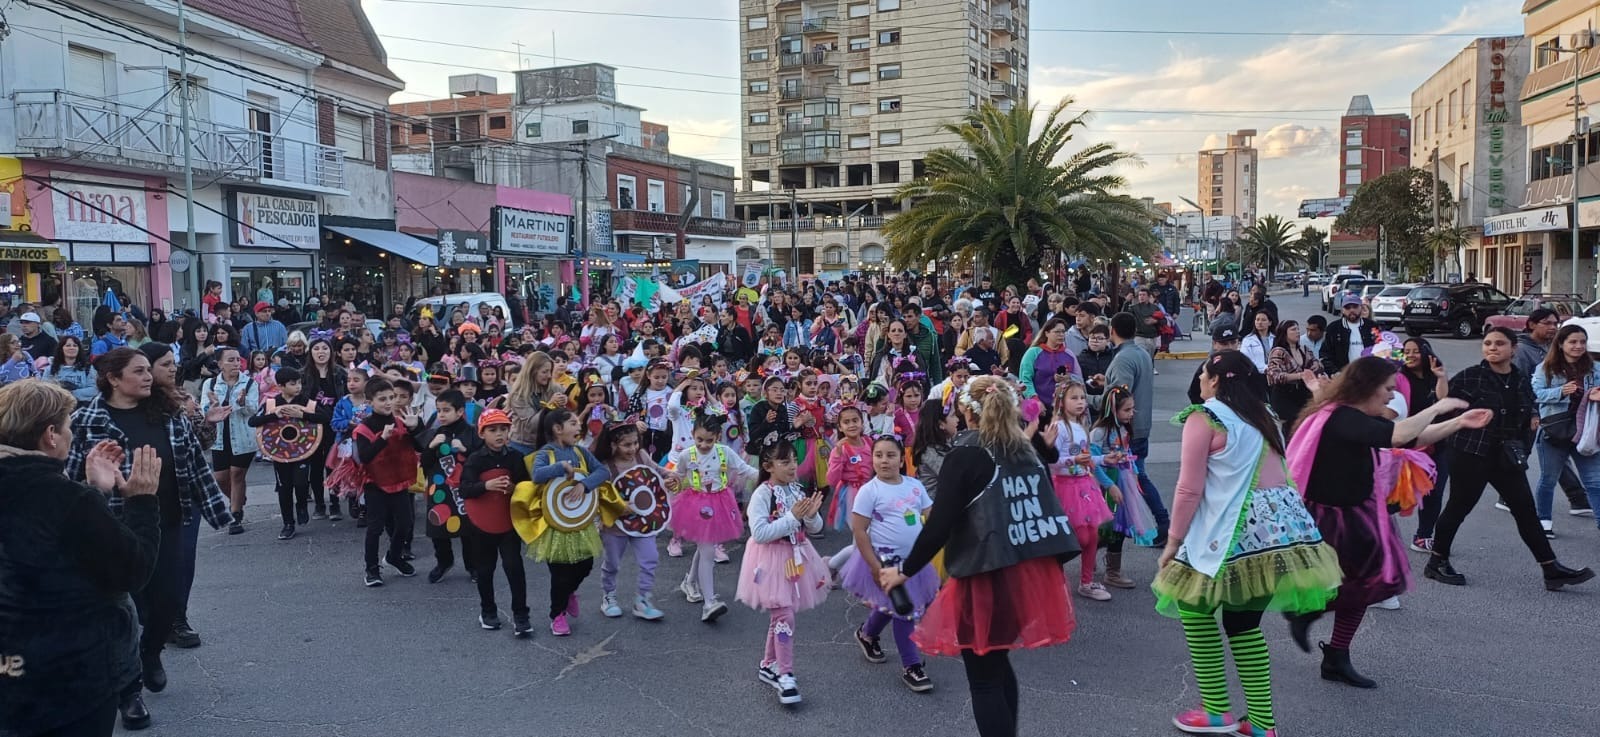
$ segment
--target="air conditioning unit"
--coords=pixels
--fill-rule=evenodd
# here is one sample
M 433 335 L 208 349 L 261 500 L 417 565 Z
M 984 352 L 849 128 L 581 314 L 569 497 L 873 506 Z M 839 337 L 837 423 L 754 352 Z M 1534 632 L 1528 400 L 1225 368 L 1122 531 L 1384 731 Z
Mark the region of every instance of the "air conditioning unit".
M 1576 50 L 1586 50 L 1594 48 L 1596 44 L 1597 36 L 1596 32 L 1592 29 L 1586 29 L 1573 33 L 1569 38 L 1569 48 Z

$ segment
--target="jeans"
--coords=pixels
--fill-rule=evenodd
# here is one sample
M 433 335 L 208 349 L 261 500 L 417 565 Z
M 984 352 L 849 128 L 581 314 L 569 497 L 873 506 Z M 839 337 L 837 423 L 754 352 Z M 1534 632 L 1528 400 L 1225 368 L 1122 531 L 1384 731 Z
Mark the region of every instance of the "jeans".
M 1129 444 L 1129 449 L 1136 457 L 1136 466 L 1140 486 L 1145 500 L 1152 511 L 1158 526 L 1159 537 L 1165 538 L 1170 522 L 1169 513 L 1163 502 L 1159 491 L 1146 471 L 1146 457 L 1149 451 L 1149 437 L 1134 437 Z
M 527 598 L 527 584 L 520 539 L 515 532 L 497 533 L 486 533 L 469 526 L 462 534 L 466 564 L 474 569 L 480 601 L 480 609 L 485 613 L 495 612 L 497 608 L 494 590 L 494 573 L 497 561 L 504 571 L 511 594 L 512 614 L 525 617 L 531 613 Z
M 1551 521 L 1554 490 L 1559 480 L 1567 474 L 1569 462 L 1575 467 L 1581 488 L 1587 495 L 1590 508 L 1600 504 L 1600 456 L 1585 456 L 1577 453 L 1572 446 L 1562 447 L 1549 443 L 1541 431 L 1535 446 L 1538 453 L 1540 468 L 1539 481 L 1534 493 L 1535 508 L 1539 520 Z M 1582 509 L 1581 498 L 1578 503 L 1573 503 L 1571 491 L 1563 484 L 1573 509 Z
M 1480 500 L 1486 485 L 1492 484 L 1510 510 L 1520 537 L 1537 562 L 1541 564 L 1554 561 L 1556 557 L 1538 520 L 1524 470 L 1513 467 L 1496 446 L 1491 457 L 1480 456 L 1456 450 L 1453 455 L 1452 483 L 1449 496 L 1435 532 L 1433 554 L 1446 560 L 1450 557 L 1453 540 L 1460 526 Z
M 386 493 L 375 486 L 368 484 L 364 492 L 368 522 L 365 538 L 365 565 L 369 572 L 377 572 L 379 565 L 378 551 L 380 539 L 386 530 L 392 527 L 388 556 L 394 560 L 400 560 L 404 541 L 411 537 L 413 525 L 411 494 L 405 491 L 393 494 Z
M 197 554 L 197 544 L 201 515 L 196 511 L 189 522 L 183 524 L 181 531 L 180 587 L 178 612 L 181 619 L 187 621 L 186 612 L 195 575 Z

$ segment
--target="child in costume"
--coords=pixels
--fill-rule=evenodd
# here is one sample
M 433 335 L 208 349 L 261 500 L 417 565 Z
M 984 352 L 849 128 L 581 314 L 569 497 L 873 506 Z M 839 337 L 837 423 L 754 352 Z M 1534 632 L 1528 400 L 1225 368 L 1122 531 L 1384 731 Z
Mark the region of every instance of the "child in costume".
M 829 455 L 827 475 L 828 486 L 834 490 L 825 519 L 837 529 L 849 531 L 851 524 L 850 515 L 854 505 L 854 496 L 857 490 L 873 476 L 871 444 L 863 434 L 865 423 L 864 414 L 859 407 L 852 405 L 840 408 L 835 419 L 840 437 Z
M 356 520 L 357 527 L 366 527 L 364 509 L 360 505 L 361 485 L 358 480 L 359 468 L 355 455 L 355 446 L 351 435 L 355 427 L 372 413 L 365 392 L 369 376 L 361 367 L 352 367 L 346 374 L 346 395 L 335 404 L 330 426 L 335 434 L 335 443 L 328 457 L 328 472 L 325 482 L 326 488 L 333 493 L 350 499 L 350 516 Z
M 799 466 L 800 483 L 827 490 L 826 473 L 823 459 L 827 453 L 824 437 L 826 414 L 826 405 L 817 395 L 819 376 L 815 369 L 803 368 L 796 372 L 791 387 L 792 394 L 793 423 L 800 436 L 795 442 Z
M 634 507 L 626 486 L 631 478 L 630 471 L 643 467 L 655 472 L 665 487 L 661 492 L 676 486 L 675 477 L 667 476 L 641 449 L 637 424 L 618 417 L 608 423 L 597 439 L 594 453 L 604 461 L 628 508 L 614 523 L 603 527 L 600 534 L 604 553 L 601 569 L 602 599 L 600 609 L 605 617 L 621 617 L 623 612 L 616 599 L 616 580 L 623 558 L 631 552 L 639 568 L 637 592 L 632 609 L 633 616 L 648 621 L 660 620 L 664 615 L 653 603 L 653 584 L 659 560 L 656 538 L 665 528 L 666 512 L 670 507 L 665 496 L 650 498 L 655 507 L 647 510 Z M 654 480 L 646 473 L 643 478 Z
M 762 382 L 762 400 L 753 405 L 748 414 L 752 455 L 758 455 L 768 445 L 779 442 L 793 442 L 797 435 L 793 423 L 792 407 L 787 401 L 787 391 L 784 380 L 778 377 L 769 377 Z
M 1114 485 L 1103 492 L 1093 473 L 1102 460 L 1090 451 L 1090 436 L 1085 424 L 1089 421 L 1087 394 L 1084 385 L 1069 376 L 1057 381 L 1053 407 L 1054 419 L 1043 432 L 1044 440 L 1055 447 L 1060 460 L 1049 465 L 1054 489 L 1081 548 L 1078 594 L 1097 601 L 1109 601 L 1111 596 L 1104 586 L 1093 580 L 1100 527 L 1114 518 L 1105 498 L 1110 495 L 1114 503 L 1120 504 L 1122 495 L 1120 487 Z
M 368 520 L 365 538 L 366 585 L 370 587 L 384 585 L 378 566 L 378 549 L 380 539 L 387 529 L 390 535 L 389 550 L 384 560 L 404 577 L 415 576 L 415 568 L 401 557 L 405 540 L 409 538 L 413 524 L 411 498 L 405 494 L 415 481 L 419 458 L 412 431 L 408 426 L 409 415 L 397 413 L 395 405 L 397 393 L 389 379 L 377 377 L 366 383 L 366 394 L 373 413 L 356 426 L 352 432 Z
M 867 428 L 866 434 L 874 437 L 894 434 L 896 420 L 888 388 L 873 381 L 867 385 L 864 394 L 867 410 L 866 416 Z
M 826 599 L 829 585 L 825 564 L 806 537 L 824 527 L 820 512 L 824 496 L 815 492 L 808 495 L 798 481 L 794 447 L 787 442 L 765 446 L 760 459 L 762 483 L 752 493 L 746 514 L 751 533 L 744 551 L 736 599 L 754 609 L 768 611 L 769 617 L 765 649 L 758 667 L 758 679 L 778 690 L 778 701 L 786 706 L 800 703 L 801 697 L 793 671 L 795 613 L 820 605 Z
M 609 470 L 579 443 L 582 430 L 576 415 L 565 409 L 547 410 L 541 424 L 542 447 L 529 456 L 532 482 L 519 485 L 513 500 L 513 506 L 524 506 L 528 511 L 527 520 L 518 520 L 518 531 L 535 559 L 547 564 L 550 575 L 550 626 L 553 636 L 571 635 L 570 620 L 578 616 L 580 610 L 577 589 L 594 567 L 594 558 L 601 553 L 602 547 L 595 521 L 602 506 L 618 512 L 614 492 L 609 502 L 602 500 L 601 486 L 609 479 Z M 565 507 L 581 509 L 576 518 L 557 514 L 546 506 L 544 486 L 556 482 L 565 476 L 574 483 L 561 493 L 560 501 Z M 585 495 L 596 495 L 595 499 L 582 503 Z
M 719 442 L 723 417 L 704 414 L 696 425 L 693 444 L 679 452 L 672 461 L 680 481 L 678 495 L 672 500 L 669 524 L 676 537 L 697 544 L 689 571 L 679 588 L 690 603 L 702 603 L 702 622 L 711 623 L 727 612 L 727 606 L 716 597 L 714 586 L 715 545 L 738 538 L 743 531 L 743 521 L 739 514 L 736 492 L 750 487 L 758 474 L 740 455 Z
M 465 461 L 478 443 L 477 434 L 465 418 L 466 400 L 460 392 L 448 389 L 435 398 L 435 419 L 423 442 L 422 464 L 426 480 L 425 531 L 433 546 L 435 565 L 426 578 L 431 583 L 437 583 L 454 564 L 455 558 L 451 540 L 461 536 L 466 520 L 466 508 L 459 491 Z M 471 549 L 463 538 L 463 563 L 469 572 L 477 572 Z
M 651 362 L 646 370 L 647 384 L 641 387 L 631 396 L 630 412 L 641 417 L 646 425 L 646 448 L 653 458 L 659 459 L 668 457 L 672 449 L 672 433 L 669 410 L 674 393 L 667 384 L 672 370 L 670 363 L 662 359 Z
M 471 554 L 464 559 L 473 567 L 480 601 L 480 626 L 487 630 L 499 630 L 501 626 L 494 594 L 494 572 L 497 560 L 505 573 L 511 592 L 515 637 L 524 638 L 532 634 L 530 610 L 527 599 L 527 586 L 520 539 L 514 530 L 510 514 L 511 495 L 518 484 L 528 481 L 529 475 L 523 455 L 510 448 L 511 419 L 503 410 L 491 409 L 484 412 L 476 425 L 481 444 L 468 455 L 462 469 L 460 492 L 468 519 L 463 537 Z
M 325 426 L 330 418 L 321 412 L 315 399 L 302 394 L 303 378 L 300 371 L 292 367 L 278 368 L 274 378 L 280 393 L 265 400 L 260 411 L 247 422 L 251 427 L 270 427 L 293 419 Z M 295 536 L 297 520 L 302 525 L 309 522 L 310 476 L 308 460 L 303 459 L 296 461 L 273 461 L 277 493 L 283 525 L 278 540 L 289 540 Z
M 703 414 L 708 401 L 708 390 L 704 380 L 696 374 L 684 378 L 673 393 L 669 402 L 668 415 L 672 430 L 672 441 L 671 452 L 675 454 L 694 443 L 694 431 L 697 416 Z
M 1138 485 L 1135 457 L 1130 451 L 1131 425 L 1135 410 L 1134 400 L 1128 387 L 1119 385 L 1106 390 L 1105 412 L 1090 430 L 1091 454 L 1100 456 L 1102 461 L 1097 469 L 1101 483 L 1108 491 L 1113 485 L 1119 489 L 1121 500 L 1114 512 L 1113 529 L 1107 544 L 1105 584 L 1120 588 L 1134 588 L 1135 584 L 1121 573 L 1122 540 L 1131 536 L 1137 545 L 1145 545 L 1153 541 L 1157 533 L 1153 514 L 1144 500 Z
M 925 567 L 903 585 L 914 609 L 908 616 L 897 613 L 878 581 L 879 569 L 888 561 L 897 562 L 908 555 L 923 526 L 923 514 L 934 504 L 919 480 L 903 475 L 904 446 L 894 436 L 882 436 L 873 440 L 871 462 L 874 475 L 854 496 L 850 525 L 854 540 L 853 555 L 844 567 L 842 587 L 874 609 L 855 636 L 867 662 L 882 663 L 887 660 L 879 641 L 882 631 L 892 623 L 894 640 L 902 662 L 902 680 L 913 692 L 929 692 L 934 686 L 924 670 L 920 652 L 911 639 L 917 619 L 936 596 L 941 581 L 932 566 Z

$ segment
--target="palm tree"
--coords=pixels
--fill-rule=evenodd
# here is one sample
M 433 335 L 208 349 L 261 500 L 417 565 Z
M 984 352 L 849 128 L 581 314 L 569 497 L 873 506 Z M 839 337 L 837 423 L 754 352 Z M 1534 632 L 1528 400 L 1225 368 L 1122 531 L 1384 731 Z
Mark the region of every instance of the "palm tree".
M 1471 241 L 1472 233 L 1471 228 L 1446 226 L 1441 226 L 1424 235 L 1424 242 L 1433 255 L 1436 263 L 1446 263 L 1446 271 L 1453 265 L 1459 272 L 1463 271 L 1460 260 L 1461 250 Z
M 1304 256 L 1308 268 L 1320 270 L 1325 264 L 1328 247 L 1328 239 L 1329 233 L 1312 225 L 1307 225 L 1300 232 L 1297 244 L 1300 251 Z
M 1158 246 L 1150 213 L 1138 200 L 1118 192 L 1127 186 L 1125 178 L 1108 172 L 1117 163 L 1137 161 L 1135 157 L 1109 143 L 1097 143 L 1065 156 L 1063 152 L 1076 130 L 1087 125 L 1087 111 L 1062 119 L 1072 100 L 1066 97 L 1048 112 L 1037 137 L 1033 137 L 1035 109 L 1019 106 L 1005 111 L 987 103 L 958 122 L 942 125 L 942 130 L 959 136 L 967 150 L 937 149 L 925 156 L 926 175 L 901 187 L 893 197 L 907 209 L 883 226 L 890 243 L 889 260 L 899 268 L 964 253 L 986 262 L 998 285 L 1021 284 L 1038 274 L 1042 258 L 1048 251 L 1095 260 L 1120 260 L 1128 254 L 1149 258 Z
M 1260 217 L 1243 231 L 1239 243 L 1242 260 L 1251 263 L 1260 263 L 1266 265 L 1269 282 L 1277 266 L 1301 263 L 1305 256 L 1299 249 L 1299 243 L 1290 224 L 1278 215 L 1273 214 Z

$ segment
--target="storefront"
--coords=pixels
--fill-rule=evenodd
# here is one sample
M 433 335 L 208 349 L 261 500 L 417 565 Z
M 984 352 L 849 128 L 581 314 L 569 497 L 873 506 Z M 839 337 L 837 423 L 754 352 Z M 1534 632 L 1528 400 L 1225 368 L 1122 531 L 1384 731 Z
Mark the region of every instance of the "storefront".
M 228 254 L 203 254 L 203 279 L 225 281 L 228 296 L 244 296 L 250 301 L 264 301 L 274 304 L 283 299 L 298 308 L 314 290 L 320 229 L 319 205 L 317 199 L 261 190 L 234 190 L 226 194 L 230 220 Z
M 436 289 L 444 294 L 474 293 L 493 290 L 493 271 L 488 254 L 489 235 L 481 232 L 449 229 L 438 230 L 437 242 L 439 257 L 439 267 L 429 279 L 428 289 Z
M 392 229 L 393 221 L 378 221 L 325 217 L 324 233 L 326 274 L 324 281 L 325 292 L 335 298 L 351 301 L 369 315 L 386 315 L 403 310 L 407 299 L 427 295 L 427 270 L 439 267 L 438 250 L 432 243 Z
M 554 307 L 545 303 L 550 295 L 559 292 L 551 285 L 572 284 L 575 274 L 572 256 L 571 216 L 563 214 L 531 211 L 496 205 L 492 213 L 491 251 L 489 255 L 495 260 L 495 268 L 504 271 L 505 281 L 499 284 L 503 293 L 516 293 L 537 310 L 544 311 Z
M 1569 210 L 1568 206 L 1554 206 L 1484 218 L 1481 237 L 1469 242 L 1462 255 L 1464 272 L 1513 296 L 1529 292 L 1571 292 L 1571 248 Z M 1592 265 L 1588 283 L 1580 273 L 1579 286 L 1592 282 Z M 1547 255 L 1551 258 L 1560 261 L 1546 261 Z

